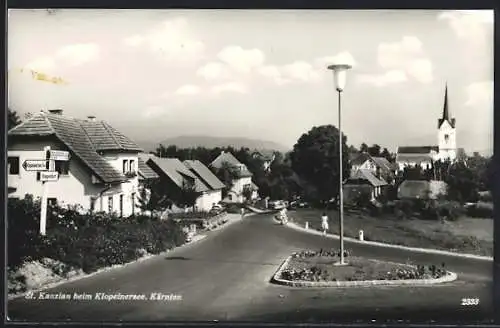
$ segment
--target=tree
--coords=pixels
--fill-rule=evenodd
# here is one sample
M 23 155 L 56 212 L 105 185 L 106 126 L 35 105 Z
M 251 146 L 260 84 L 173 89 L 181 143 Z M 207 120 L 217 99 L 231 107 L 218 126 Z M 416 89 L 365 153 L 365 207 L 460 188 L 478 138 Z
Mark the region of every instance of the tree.
M 234 182 L 239 176 L 237 169 L 228 163 L 227 162 L 223 162 L 220 168 L 215 168 L 214 170 L 214 174 L 218 177 L 221 182 L 223 182 L 226 187 L 223 191 L 222 196 L 224 198 L 226 197 L 229 191 L 233 188 L 234 184 Z
M 469 168 L 462 162 L 456 162 L 449 166 L 449 169 L 444 179 L 448 186 L 447 195 L 449 199 L 461 202 L 474 202 L 478 200 L 478 181 L 475 179 L 473 171 Z
M 243 189 L 242 194 L 246 201 L 250 201 L 252 198 L 253 193 L 253 189 L 249 186 L 245 186 Z
M 160 180 L 156 179 L 151 181 L 146 182 L 144 186 L 140 190 L 138 200 L 138 206 L 141 211 L 146 211 L 150 212 L 152 217 L 155 212 L 162 212 L 171 207 L 173 203 L 168 194 L 168 191 L 164 184 L 162 184 Z
M 393 162 L 393 157 L 391 153 L 389 152 L 387 148 L 383 148 L 382 153 L 381 151 L 380 156 L 386 158 L 389 162 Z
M 9 107 L 8 110 L 8 130 L 9 130 L 18 125 L 21 123 L 21 120 L 16 111 L 12 110 Z
M 380 157 L 381 147 L 377 144 L 373 144 L 372 146 L 368 148 L 368 154 L 374 157 Z
M 200 193 L 196 190 L 196 186 L 194 181 L 184 179 L 182 185 L 181 190 L 179 195 L 178 204 L 181 206 L 190 207 L 194 209 L 195 204 L 197 199 L 200 195 Z
M 317 195 L 321 201 L 327 201 L 337 197 L 339 193 L 339 180 L 340 176 L 339 163 L 339 153 L 340 139 L 338 129 L 332 125 L 327 125 L 312 128 L 309 132 L 302 135 L 294 146 L 291 156 L 292 164 L 292 169 L 302 178 L 313 185 L 318 193 Z M 350 170 L 348 155 L 347 137 L 342 135 L 343 175 L 344 179 L 348 177 Z
M 369 148 L 367 144 L 366 143 L 362 143 L 360 146 L 359 151 L 362 152 L 368 152 Z

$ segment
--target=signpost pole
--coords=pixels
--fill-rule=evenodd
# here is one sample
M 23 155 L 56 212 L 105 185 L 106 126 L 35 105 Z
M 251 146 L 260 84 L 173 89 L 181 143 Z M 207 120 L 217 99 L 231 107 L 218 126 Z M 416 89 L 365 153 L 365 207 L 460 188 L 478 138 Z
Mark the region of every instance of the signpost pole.
M 46 221 L 47 217 L 48 189 L 48 182 L 44 181 L 42 181 L 43 187 L 41 203 L 40 224 L 40 234 L 43 236 L 47 235 L 46 234 Z M 49 162 L 50 156 L 50 146 L 45 146 L 47 147 L 44 147 L 45 156 L 47 161 L 47 166 L 48 164 L 50 169 L 51 168 L 50 161 Z

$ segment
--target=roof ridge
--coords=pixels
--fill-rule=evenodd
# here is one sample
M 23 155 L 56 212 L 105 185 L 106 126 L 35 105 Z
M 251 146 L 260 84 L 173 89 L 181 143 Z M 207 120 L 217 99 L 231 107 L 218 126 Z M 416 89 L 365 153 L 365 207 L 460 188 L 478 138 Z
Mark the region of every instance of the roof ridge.
M 16 126 L 7 131 L 7 133 L 9 133 L 23 126 L 29 122 L 30 122 L 36 118 L 39 117 L 43 117 L 44 119 L 48 124 L 48 125 L 52 131 L 53 132 L 55 132 L 55 130 L 49 122 L 48 122 L 46 113 L 45 113 L 41 111 L 32 115 L 31 117 L 26 120 L 22 122 Z
M 123 149 L 123 148 L 120 142 L 119 142 L 111 129 L 111 126 L 104 121 L 100 121 L 100 122 L 106 130 L 111 136 L 113 140 L 114 140 L 117 145 L 119 149 Z
M 95 146 L 87 131 L 83 125 L 84 120 L 77 120 L 77 121 L 84 133 L 91 146 L 95 152 L 99 155 Z

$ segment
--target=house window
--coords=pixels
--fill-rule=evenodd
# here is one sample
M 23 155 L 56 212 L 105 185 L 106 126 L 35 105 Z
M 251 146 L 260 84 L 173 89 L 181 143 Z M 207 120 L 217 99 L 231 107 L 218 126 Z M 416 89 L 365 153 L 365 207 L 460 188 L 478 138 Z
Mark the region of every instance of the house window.
M 9 175 L 18 175 L 20 170 L 19 165 L 19 157 L 8 157 L 8 169 Z
M 136 171 L 135 168 L 135 162 L 134 160 L 130 160 L 130 165 L 129 170 L 130 172 L 134 172 Z
M 447 142 L 449 140 L 449 136 L 450 135 L 446 134 L 444 136 L 445 141 Z
M 48 198 L 47 201 L 48 206 L 56 206 L 57 204 L 57 198 Z
M 132 193 L 131 198 L 132 196 L 132 215 L 135 215 L 135 210 L 136 204 L 135 199 L 136 201 L 136 193 Z
M 119 203 L 120 217 L 123 217 L 123 197 L 125 196 L 121 195 L 119 197 Z
M 129 161 L 127 160 L 123 160 L 123 167 L 122 169 L 123 173 L 127 173 L 129 169 L 128 167 L 129 163 Z
M 90 211 L 93 212 L 95 211 L 96 198 L 92 197 L 90 199 Z
M 59 175 L 68 175 L 69 173 L 69 161 L 55 161 L 55 171 L 59 172 Z
M 228 194 L 228 200 L 231 201 L 232 201 L 232 197 L 233 199 L 232 194 Z
M 114 210 L 113 205 L 113 196 L 109 196 L 108 199 L 108 212 L 109 214 L 113 213 Z

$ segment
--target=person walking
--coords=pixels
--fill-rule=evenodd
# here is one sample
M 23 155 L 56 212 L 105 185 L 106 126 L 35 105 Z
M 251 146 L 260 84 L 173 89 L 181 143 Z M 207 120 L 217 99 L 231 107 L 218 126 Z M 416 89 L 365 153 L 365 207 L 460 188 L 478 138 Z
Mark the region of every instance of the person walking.
M 329 228 L 328 221 L 328 217 L 324 211 L 321 218 L 322 229 L 325 236 Z
M 243 221 L 245 213 L 245 209 L 246 208 L 242 207 L 240 213 L 241 211 L 241 218 Z

